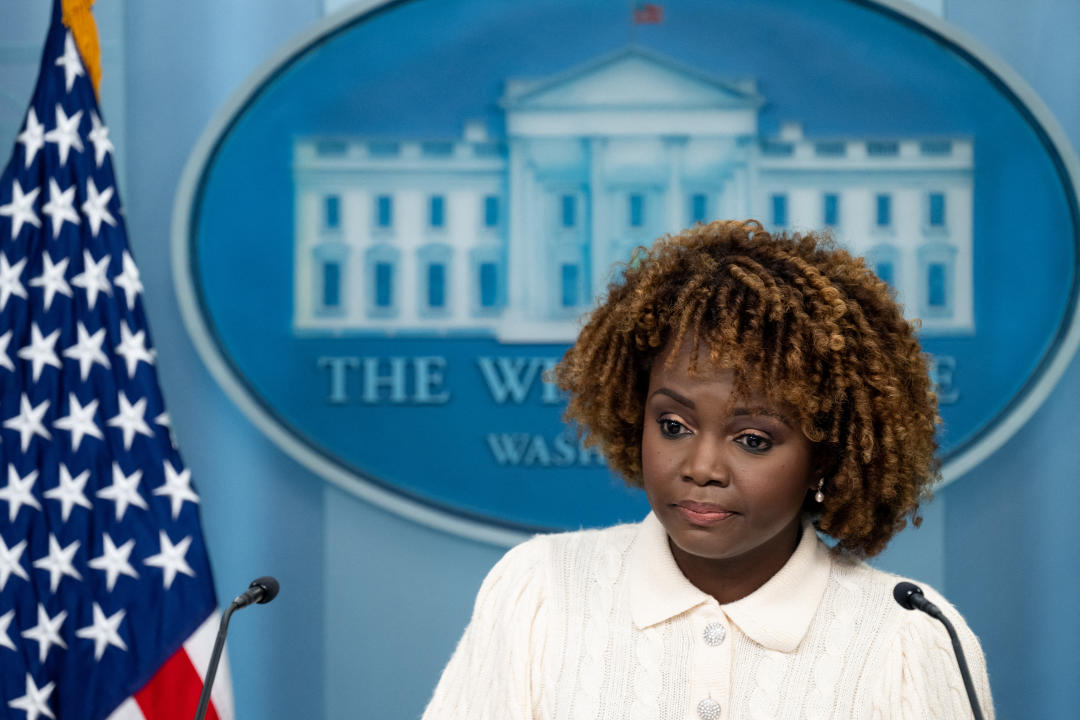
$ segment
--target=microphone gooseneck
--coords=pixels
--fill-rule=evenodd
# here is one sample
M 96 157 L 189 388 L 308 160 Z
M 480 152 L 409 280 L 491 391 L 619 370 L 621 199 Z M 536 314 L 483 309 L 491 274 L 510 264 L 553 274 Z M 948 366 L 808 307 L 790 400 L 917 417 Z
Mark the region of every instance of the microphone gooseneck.
M 970 674 L 959 638 L 953 626 L 942 611 L 933 603 L 926 598 L 921 589 L 913 583 L 906 581 L 898 582 L 893 591 L 894 599 L 904 608 L 908 610 L 919 610 L 942 622 L 949 635 L 975 720 L 984 720 L 980 709 Z
M 248 589 L 236 597 L 226 609 L 222 615 L 195 716 L 195 720 L 204 720 L 207 710 L 211 691 L 223 649 L 229 622 L 233 613 L 237 610 L 253 603 L 262 604 L 268 603 L 276 597 L 280 588 L 278 581 L 274 577 L 264 576 L 252 581 Z

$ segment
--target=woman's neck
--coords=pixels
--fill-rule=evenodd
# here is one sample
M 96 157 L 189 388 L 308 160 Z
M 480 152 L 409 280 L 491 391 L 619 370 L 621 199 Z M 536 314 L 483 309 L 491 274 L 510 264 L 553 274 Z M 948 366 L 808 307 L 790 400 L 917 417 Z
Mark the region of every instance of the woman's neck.
M 801 520 L 797 519 L 793 525 L 764 545 L 731 558 L 706 558 L 687 553 L 668 540 L 669 547 L 678 566 L 684 575 L 694 586 L 713 597 L 722 605 L 737 601 L 756 591 L 777 573 L 789 560 L 799 543 L 802 532 Z

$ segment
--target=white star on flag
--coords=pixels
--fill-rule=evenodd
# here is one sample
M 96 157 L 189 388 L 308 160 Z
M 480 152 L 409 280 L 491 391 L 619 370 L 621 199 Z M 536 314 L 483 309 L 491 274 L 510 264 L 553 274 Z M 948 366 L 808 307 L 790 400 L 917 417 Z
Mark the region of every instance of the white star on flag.
M 69 415 L 54 420 L 53 427 L 58 429 L 70 431 L 71 435 L 72 449 L 77 451 L 84 436 L 89 435 L 104 441 L 104 435 L 93 419 L 100 401 L 95 398 L 83 407 L 74 393 L 69 393 Z
M 99 192 L 92 178 L 88 178 L 86 186 L 86 192 L 87 198 L 81 208 L 90 223 L 92 235 L 96 238 L 103 222 L 115 227 L 116 221 L 107 207 L 115 188 L 109 187 L 103 191 Z
M 36 227 L 40 227 L 41 222 L 33 207 L 37 196 L 40 191 L 40 187 L 35 187 L 28 193 L 24 193 L 19 181 L 15 179 L 12 186 L 12 199 L 10 203 L 0 206 L 0 216 L 11 216 L 11 239 L 14 240 L 19 234 L 25 222 Z
M 84 71 L 80 57 L 71 33 L 70 32 L 66 35 L 63 55 L 55 61 L 55 65 L 63 67 L 65 75 L 65 81 L 66 91 L 70 92 L 72 88 L 76 77 L 84 75 Z
M 174 546 L 163 529 L 159 533 L 160 539 L 160 552 L 145 559 L 144 564 L 162 569 L 164 589 L 169 589 L 177 573 L 182 573 L 189 576 L 194 577 L 195 573 L 187 563 L 185 557 L 192 540 L 191 536 L 186 537 Z
M 53 239 L 57 238 L 64 222 L 68 221 L 75 225 L 80 223 L 78 214 L 73 206 L 76 188 L 74 184 L 65 191 L 61 191 L 58 182 L 53 178 L 49 178 L 49 200 L 43 207 L 43 213 L 49 216 L 51 220 Z
M 43 265 L 42 274 L 29 280 L 30 287 L 43 287 L 44 297 L 44 308 L 47 312 L 57 291 L 68 297 L 73 297 L 73 293 L 65 277 L 66 270 L 70 260 L 66 256 L 58 263 L 54 263 L 49 253 L 44 253 L 43 258 Z
M 50 681 L 41 688 L 37 687 L 31 674 L 27 672 L 26 679 L 26 687 L 24 695 L 9 702 L 9 706 L 26 712 L 26 720 L 38 720 L 39 716 L 43 715 L 49 718 L 56 719 L 49 707 L 49 700 L 54 688 L 54 682 Z
M 145 420 L 147 398 L 141 398 L 132 405 L 128 400 L 125 393 L 121 391 L 118 396 L 119 409 L 117 415 L 107 420 L 107 425 L 111 427 L 117 427 L 122 430 L 125 450 L 129 450 L 136 434 L 141 434 L 153 438 L 153 433 Z
M 166 461 L 164 467 L 166 479 L 164 484 L 153 490 L 153 494 L 157 496 L 168 496 L 170 500 L 172 516 L 174 520 L 178 517 L 183 505 L 184 501 L 190 501 L 199 504 L 199 497 L 190 487 L 190 470 L 186 468 L 181 472 L 177 473 L 170 462 Z
M 21 540 L 9 549 L 0 535 L 0 591 L 3 591 L 9 578 L 13 574 L 29 582 L 29 576 L 21 563 L 21 557 L 27 545 L 27 540 Z
M 95 362 L 106 368 L 110 368 L 110 362 L 102 347 L 105 337 L 106 329 L 102 327 L 92 335 L 86 329 L 82 322 L 78 322 L 77 326 L 78 342 L 63 351 L 64 357 L 72 358 L 78 360 L 80 368 L 80 378 L 85 382 Z M 125 323 L 122 327 L 126 327 Z
M 94 146 L 96 165 L 101 166 L 107 154 L 115 149 L 108 136 L 108 129 L 101 121 L 96 112 L 91 112 L 92 129 L 88 135 L 88 138 Z
M 0 253 L 0 310 L 4 309 L 10 296 L 14 295 L 26 299 L 27 293 L 20 280 L 21 272 L 27 261 L 24 257 L 14 265 L 10 265 L 5 254 Z
M 45 429 L 42 419 L 48 408 L 50 401 L 45 399 L 36 407 L 32 406 L 27 395 L 23 394 L 20 399 L 20 413 L 4 422 L 2 427 L 18 431 L 20 435 L 21 449 L 25 453 L 35 434 L 47 439 L 51 439 L 51 434 Z
M 9 505 L 9 522 L 14 523 L 22 504 L 40 510 L 42 509 L 32 492 L 32 487 L 38 476 L 38 470 L 32 470 L 26 477 L 20 477 L 14 466 L 9 463 L 8 470 L 8 484 L 0 490 L 0 500 L 6 500 Z
M 16 650 L 16 647 L 10 638 L 8 629 L 14 617 L 15 612 L 13 609 L 0 616 L 0 647 L 5 647 L 12 650 Z
M 84 289 L 87 294 L 88 305 L 91 310 L 94 308 L 99 291 L 111 295 L 111 284 L 107 277 L 107 267 L 110 257 L 107 253 L 99 261 L 95 261 L 89 249 L 83 249 L 83 272 L 72 277 L 71 284 Z
M 85 470 L 73 478 L 65 464 L 59 463 L 59 484 L 55 487 L 44 492 L 44 498 L 55 500 L 61 503 L 62 522 L 67 522 L 73 507 L 77 505 L 92 510 L 92 505 L 85 495 L 84 490 L 90 475 L 90 470 Z
M 54 535 L 50 533 L 49 538 L 49 549 L 48 554 L 33 562 L 33 567 L 48 571 L 50 578 L 50 591 L 55 592 L 63 576 L 69 576 L 79 580 L 83 579 L 72 563 L 75 554 L 81 544 L 79 540 L 75 540 L 66 547 L 62 548 Z
M 122 471 L 118 463 L 113 462 L 113 484 L 98 491 L 96 496 L 115 502 L 116 518 L 118 522 L 123 520 L 123 516 L 130 504 L 145 510 L 149 508 L 145 501 L 138 491 L 138 485 L 142 476 L 142 470 L 137 470 L 127 477 Z
M 43 337 L 36 323 L 31 325 L 31 344 L 20 349 L 17 353 L 18 357 L 31 362 L 33 369 L 32 376 L 34 381 L 37 382 L 45 365 L 49 365 L 59 369 L 62 365 L 54 349 L 61 331 L 57 329 L 49 335 Z
M 139 576 L 128 560 L 135 545 L 135 540 L 131 539 L 119 547 L 116 546 L 108 533 L 103 533 L 103 554 L 88 561 L 89 568 L 106 572 L 106 585 L 109 592 L 113 591 L 117 580 L 120 575 L 126 575 L 137 579 Z
M 8 353 L 7 349 L 13 334 L 13 330 L 9 330 L 1 335 L 0 336 L 0 366 L 9 370 L 14 371 L 15 367 Z
M 143 285 L 141 284 L 139 272 L 129 252 L 125 250 L 122 259 L 122 273 L 116 276 L 113 281 L 115 285 L 124 289 L 127 302 L 128 310 L 133 309 L 137 295 L 143 291 Z
M 67 616 L 67 611 L 61 611 L 54 617 L 50 618 L 43 605 L 39 603 L 37 612 L 38 616 L 38 625 L 21 633 L 22 636 L 39 643 L 39 654 L 40 662 L 44 663 L 51 646 L 56 645 L 66 650 L 67 645 L 60 636 L 59 629 Z
M 107 618 L 98 603 L 93 602 L 93 623 L 89 626 L 76 630 L 76 635 L 81 638 L 93 640 L 95 644 L 95 660 L 100 660 L 108 646 L 115 646 L 126 652 L 127 647 L 118 634 L 118 628 L 125 615 L 125 611 L 121 609 Z
M 124 357 L 129 378 L 134 376 L 139 360 L 152 365 L 154 361 L 153 355 L 146 347 L 145 330 L 140 330 L 133 335 L 126 322 L 121 322 L 121 342 L 115 349 L 116 354 Z
M 38 120 L 34 109 L 32 106 L 28 112 L 24 130 L 17 136 L 17 142 L 24 144 L 24 157 L 25 167 L 29 168 L 32 163 L 34 158 L 39 150 L 44 147 L 44 127 Z
M 44 136 L 45 141 L 57 144 L 61 165 L 66 165 L 69 153 L 72 148 L 81 153 L 83 149 L 82 141 L 78 131 L 83 111 L 80 110 L 70 117 L 66 115 L 61 104 L 57 103 L 55 112 L 56 116 L 56 125 L 53 130 L 47 131 Z

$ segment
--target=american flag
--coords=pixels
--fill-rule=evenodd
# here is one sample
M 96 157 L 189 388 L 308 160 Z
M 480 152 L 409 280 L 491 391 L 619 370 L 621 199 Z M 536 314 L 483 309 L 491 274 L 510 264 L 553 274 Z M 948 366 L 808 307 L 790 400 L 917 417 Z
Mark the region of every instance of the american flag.
M 633 22 L 636 24 L 660 24 L 663 20 L 663 6 L 653 3 L 635 2 L 633 10 Z
M 147 328 L 140 277 L 128 246 L 112 163 L 113 147 L 74 37 L 62 21 L 60 1 L 56 0 L 36 88 L 9 162 L 0 179 L 0 717 L 18 720 L 177 719 L 193 717 L 216 631 L 216 601 L 191 478 L 173 444 L 155 368 L 156 355 Z M 226 670 L 216 685 L 209 717 L 232 718 L 232 703 Z

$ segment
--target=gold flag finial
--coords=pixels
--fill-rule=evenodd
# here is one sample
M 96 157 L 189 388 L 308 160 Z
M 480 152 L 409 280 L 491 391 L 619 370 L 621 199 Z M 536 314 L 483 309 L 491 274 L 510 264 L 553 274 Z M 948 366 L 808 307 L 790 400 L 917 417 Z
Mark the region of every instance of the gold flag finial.
M 95 0 L 62 0 L 62 22 L 71 32 L 96 94 L 98 94 L 101 75 L 101 57 L 99 40 L 95 21 L 90 9 Z

